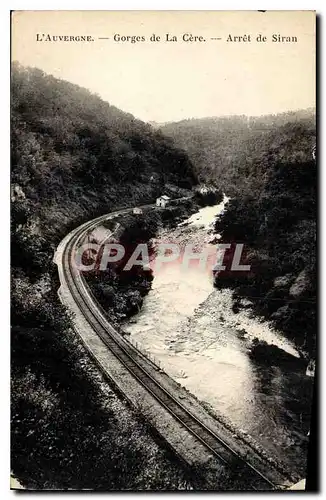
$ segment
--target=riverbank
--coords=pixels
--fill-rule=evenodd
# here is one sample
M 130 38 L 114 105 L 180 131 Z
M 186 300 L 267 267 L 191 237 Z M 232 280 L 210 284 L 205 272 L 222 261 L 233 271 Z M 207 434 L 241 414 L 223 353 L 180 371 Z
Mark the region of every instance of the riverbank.
M 176 227 L 199 209 L 197 199 L 187 198 L 179 200 L 172 200 L 167 208 L 152 207 L 140 210 L 140 213 L 117 216 L 113 221 L 103 222 L 101 226 L 96 228 L 88 238 L 100 245 L 104 242 L 113 241 L 122 245 L 125 252 L 123 259 L 116 264 L 112 264 L 105 269 L 99 270 L 99 264 L 95 265 L 95 270 L 91 272 L 85 272 L 84 276 L 95 297 L 104 310 L 109 320 L 118 329 L 121 322 L 139 312 L 143 304 L 144 299 L 152 287 L 153 277 L 153 272 L 135 264 L 131 269 L 126 271 L 124 267 L 136 249 L 138 244 L 145 244 L 151 261 L 155 259 L 155 238 L 158 233 L 164 230 L 171 230 Z
M 311 378 L 306 376 L 297 350 L 291 342 L 273 328 L 269 322 L 256 318 L 248 308 L 234 313 L 231 290 L 214 290 L 212 276 L 209 270 L 193 266 L 183 271 L 177 263 L 165 267 L 154 276 L 152 287 L 139 313 L 123 324 L 123 328 L 143 350 L 155 356 L 168 374 L 185 387 L 213 411 L 217 417 L 225 421 L 239 433 L 260 449 L 264 449 L 272 460 L 281 464 L 288 472 L 296 474 L 299 479 L 305 474 L 307 441 L 312 389 Z M 173 242 L 181 245 L 192 244 L 199 249 L 210 245 L 210 229 L 214 223 L 214 215 L 224 210 L 224 206 L 204 209 L 194 215 L 187 221 L 172 230 L 162 229 L 155 242 Z M 267 344 L 266 350 L 285 352 L 293 362 L 290 366 L 277 358 L 265 366 L 250 357 L 256 339 Z

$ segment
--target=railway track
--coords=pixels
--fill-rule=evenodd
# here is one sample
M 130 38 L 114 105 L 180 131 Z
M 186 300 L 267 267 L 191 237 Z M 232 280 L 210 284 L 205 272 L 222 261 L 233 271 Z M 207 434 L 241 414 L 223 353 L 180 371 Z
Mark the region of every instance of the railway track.
M 249 490 L 256 490 L 265 491 L 279 489 L 269 478 L 237 453 L 219 436 L 202 422 L 175 396 L 159 383 L 153 372 L 153 368 L 149 363 L 147 368 L 138 360 L 139 351 L 116 331 L 109 323 L 101 309 L 92 295 L 83 277 L 75 265 L 74 260 L 75 252 L 87 232 L 102 222 L 110 218 L 130 212 L 130 209 L 111 213 L 110 216 L 103 216 L 81 226 L 73 232 L 72 236 L 65 246 L 62 256 L 62 266 L 67 285 L 74 300 L 84 317 L 107 347 L 118 359 L 139 383 L 185 428 L 203 445 L 204 445 L 217 460 L 232 471 L 232 477 L 236 478 L 241 477 L 245 482 Z

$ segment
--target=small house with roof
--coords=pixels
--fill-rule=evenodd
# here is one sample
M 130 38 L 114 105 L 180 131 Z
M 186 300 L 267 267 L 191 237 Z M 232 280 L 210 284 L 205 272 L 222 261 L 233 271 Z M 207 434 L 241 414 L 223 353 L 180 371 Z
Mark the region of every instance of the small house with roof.
M 166 206 L 170 201 L 170 197 L 166 195 L 162 195 L 156 199 L 156 205 L 160 207 L 166 207 Z

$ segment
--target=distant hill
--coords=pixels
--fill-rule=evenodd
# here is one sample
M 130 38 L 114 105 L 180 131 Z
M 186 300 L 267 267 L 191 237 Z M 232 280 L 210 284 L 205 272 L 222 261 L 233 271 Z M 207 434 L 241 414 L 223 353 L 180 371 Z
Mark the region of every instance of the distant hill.
M 307 161 L 311 159 L 312 148 L 315 143 L 315 109 L 310 109 L 260 117 L 234 116 L 191 119 L 164 125 L 160 129 L 164 134 L 172 138 L 176 146 L 183 149 L 188 153 L 200 181 L 215 183 L 230 194 L 238 190 L 251 189 L 255 186 L 259 187 L 264 180 L 266 169 L 277 161 L 286 162 Z
M 57 231 L 64 224 L 95 213 L 109 211 L 124 204 L 130 205 L 151 200 L 161 193 L 166 183 L 190 189 L 196 181 L 192 166 L 186 154 L 174 146 L 171 140 L 145 123 L 109 104 L 87 90 L 71 83 L 57 79 L 35 68 L 25 68 L 14 62 L 12 69 L 11 95 L 12 101 L 12 182 L 24 195 L 14 197 L 14 203 L 18 203 L 21 209 L 31 203 L 30 215 L 42 234 Z
M 253 311 L 269 320 L 296 344 L 306 358 L 315 358 L 317 321 L 316 314 L 317 279 L 316 260 L 316 229 L 317 193 L 316 136 L 315 109 L 308 109 L 259 117 L 235 116 L 184 120 L 161 127 L 162 132 L 173 139 L 176 146 L 185 150 L 193 163 L 200 181 L 217 185 L 232 198 L 225 212 L 216 223 L 215 231 L 222 236 L 221 243 L 240 242 L 244 244 L 248 261 L 251 266 L 251 274 L 220 273 L 215 280 L 216 287 L 227 287 L 235 292 L 235 306 L 239 308 L 238 297 L 251 298 Z
M 296 344 L 306 358 L 315 358 L 317 321 L 316 316 L 317 275 L 316 266 L 316 251 L 317 171 L 315 150 L 316 138 L 315 109 L 308 109 L 294 112 L 258 117 L 241 116 L 185 120 L 181 122 L 168 124 L 160 129 L 174 140 L 175 145 L 185 149 L 193 163 L 200 180 L 218 185 L 232 198 L 225 212 L 216 223 L 215 231 L 222 236 L 221 243 L 240 242 L 245 245 L 246 254 L 251 267 L 251 273 L 218 275 L 215 281 L 216 287 L 226 287 L 235 291 L 235 306 L 239 308 L 238 297 L 251 298 L 253 311 L 274 322 L 275 326 Z

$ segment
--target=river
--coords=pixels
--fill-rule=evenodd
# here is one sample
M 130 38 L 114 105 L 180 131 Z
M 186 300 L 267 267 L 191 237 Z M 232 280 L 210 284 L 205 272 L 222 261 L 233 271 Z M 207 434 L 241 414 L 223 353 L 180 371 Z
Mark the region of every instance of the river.
M 123 328 L 144 352 L 149 352 L 158 360 L 166 372 L 185 387 L 199 399 L 209 405 L 212 410 L 238 432 L 267 451 L 270 457 L 280 462 L 290 471 L 304 477 L 305 471 L 312 389 L 312 378 L 307 376 L 299 361 L 299 355 L 292 343 L 274 330 L 269 323 L 251 315 L 249 310 L 241 310 L 237 314 L 232 311 L 232 291 L 214 289 L 211 270 L 196 265 L 183 269 L 178 261 L 163 266 L 154 274 L 153 287 L 145 299 L 141 312 L 124 323 Z M 212 223 L 217 215 L 227 208 L 228 197 L 224 197 L 223 202 L 216 206 L 203 208 L 184 223 L 172 230 L 163 229 L 155 242 L 174 242 L 180 245 L 191 244 L 199 248 L 215 248 L 210 244 Z M 262 365 L 252 361 L 248 355 L 248 348 L 254 338 L 276 345 L 298 359 L 298 364 L 284 365 L 277 363 L 271 366 Z

